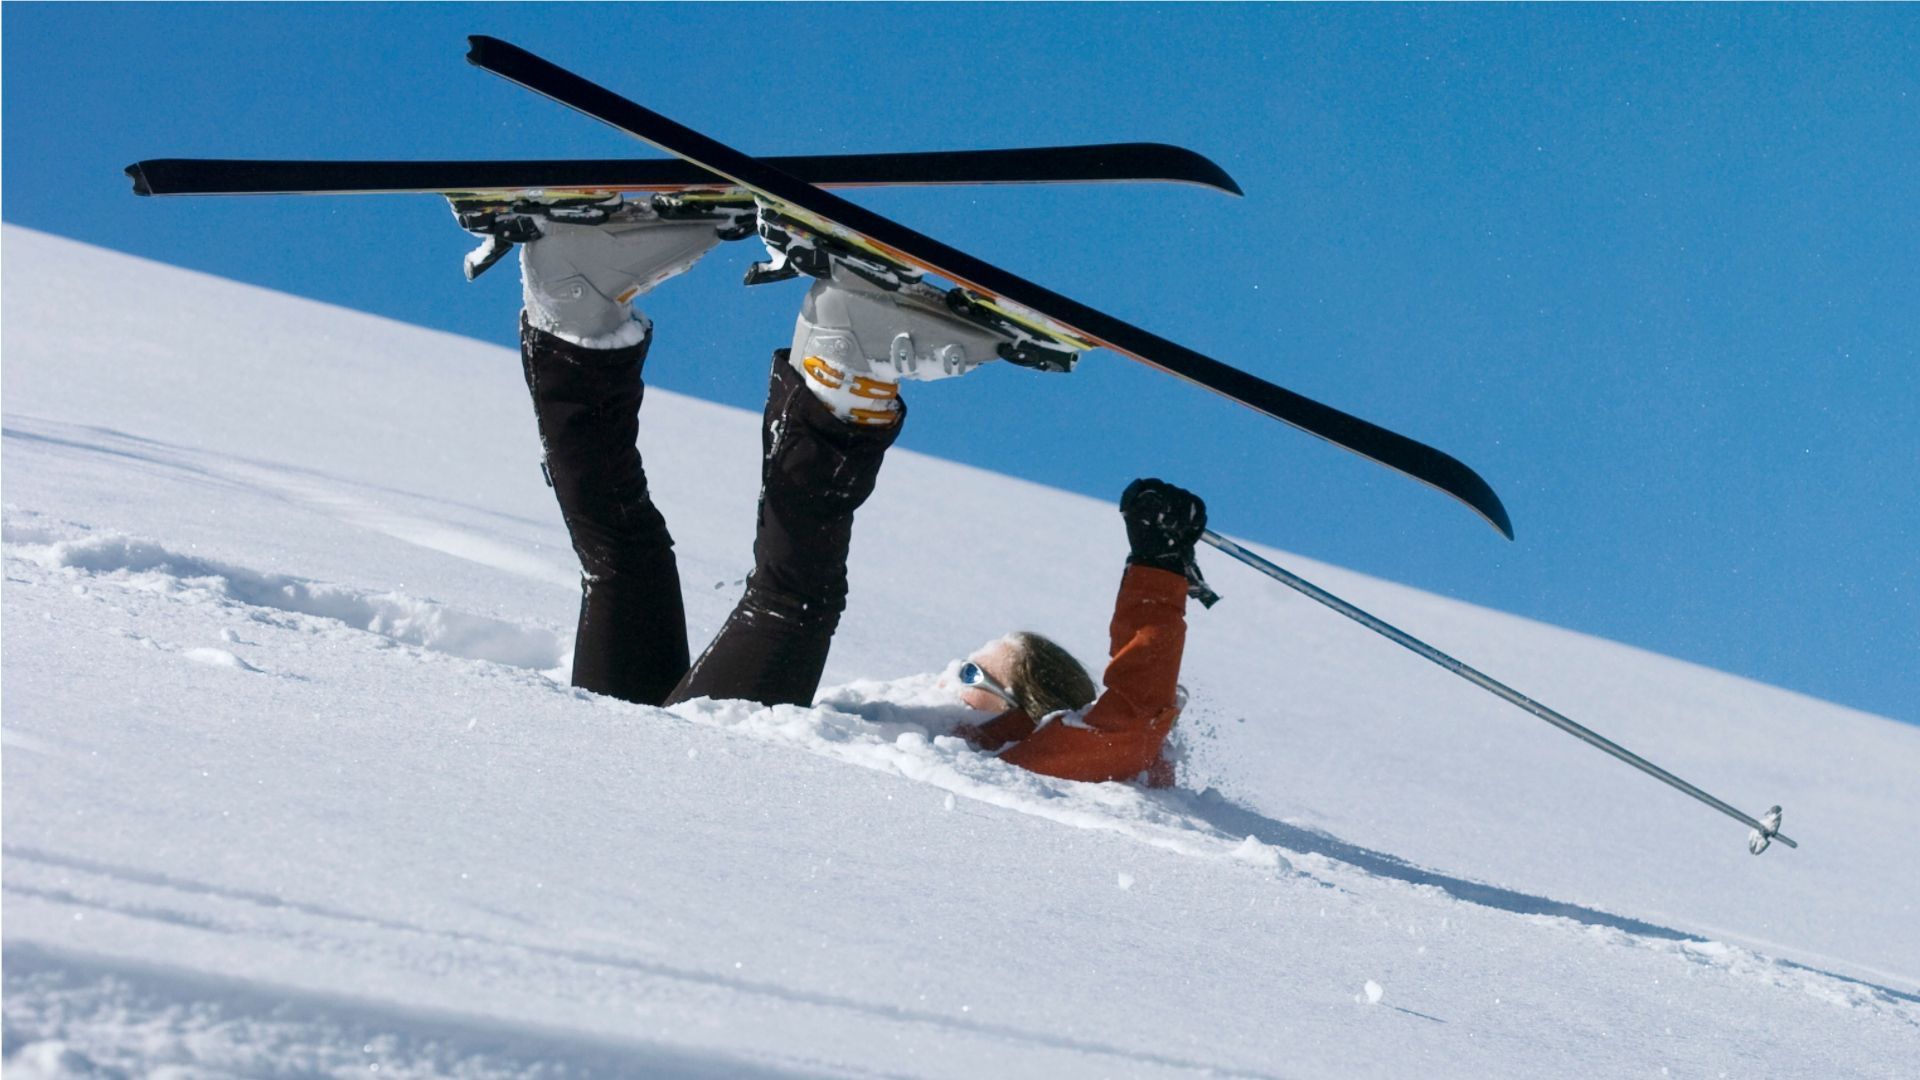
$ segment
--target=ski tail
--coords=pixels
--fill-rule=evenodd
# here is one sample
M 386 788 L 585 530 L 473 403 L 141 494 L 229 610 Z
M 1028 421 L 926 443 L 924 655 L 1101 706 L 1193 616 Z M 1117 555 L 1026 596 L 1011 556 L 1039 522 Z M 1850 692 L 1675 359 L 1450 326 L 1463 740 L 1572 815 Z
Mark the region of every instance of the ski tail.
M 1511 540 L 1512 526 L 1504 506 L 1482 476 L 1448 454 L 1261 379 L 1030 282 L 818 188 L 677 123 L 535 55 L 499 39 L 473 35 L 468 61 L 691 162 L 774 202 L 796 207 L 856 232 L 892 256 L 975 291 L 1038 313 L 1077 336 L 1182 378 L 1418 480 L 1460 500 Z

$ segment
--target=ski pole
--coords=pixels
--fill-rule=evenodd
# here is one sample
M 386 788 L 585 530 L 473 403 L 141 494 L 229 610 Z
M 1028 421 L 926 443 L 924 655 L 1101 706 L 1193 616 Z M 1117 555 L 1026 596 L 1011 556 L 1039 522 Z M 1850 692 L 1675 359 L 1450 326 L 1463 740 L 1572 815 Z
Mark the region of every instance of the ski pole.
M 1776 805 L 1758 820 L 1532 699 L 1253 553 L 1208 529 L 1200 536 L 1206 543 L 1278 581 L 1601 750 L 1750 827 L 1749 850 L 1757 856 L 1775 839 L 1796 849 L 1797 843 L 1779 831 L 1783 809 Z

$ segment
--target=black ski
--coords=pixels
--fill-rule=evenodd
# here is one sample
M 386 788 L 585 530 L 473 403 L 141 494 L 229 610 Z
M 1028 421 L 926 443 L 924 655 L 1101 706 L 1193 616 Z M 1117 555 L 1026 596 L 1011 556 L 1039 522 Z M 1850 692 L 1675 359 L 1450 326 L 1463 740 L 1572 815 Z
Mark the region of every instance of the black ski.
M 525 191 L 670 191 L 732 184 L 686 160 L 466 161 L 277 161 L 163 158 L 140 161 L 125 168 L 138 195 L 330 194 L 416 193 L 455 194 Z M 1199 185 L 1237 195 L 1243 192 L 1223 168 L 1192 150 L 1154 142 L 1005 149 L 774 157 L 762 159 L 783 171 L 821 186 L 924 185 L 1150 181 Z
M 1009 301 L 1063 327 L 1076 336 L 1182 378 L 1435 487 L 1470 506 L 1509 539 L 1513 535 L 1506 510 L 1485 480 L 1458 460 L 1438 450 L 1268 382 L 1030 282 L 818 188 L 677 123 L 509 43 L 485 36 L 472 36 L 469 62 L 620 129 L 782 206 L 798 210 L 851 233 L 892 256 L 995 300 Z

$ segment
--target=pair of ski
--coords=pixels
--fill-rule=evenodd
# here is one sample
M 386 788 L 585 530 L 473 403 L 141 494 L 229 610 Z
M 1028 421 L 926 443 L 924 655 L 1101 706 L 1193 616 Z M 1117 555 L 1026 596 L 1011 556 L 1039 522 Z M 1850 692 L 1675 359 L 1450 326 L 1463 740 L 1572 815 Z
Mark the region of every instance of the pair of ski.
M 1012 183 L 1158 180 L 1196 184 L 1238 195 L 1240 189 L 1220 167 L 1187 149 L 1155 144 L 753 159 L 505 41 L 474 35 L 468 61 L 675 155 L 674 161 L 490 162 L 263 162 L 156 159 L 127 167 L 137 192 L 143 195 L 428 192 L 455 198 L 507 199 L 581 193 L 714 191 L 743 194 L 828 242 L 872 255 L 917 275 L 930 274 L 954 284 L 947 296 L 956 310 L 985 309 L 1050 341 L 1102 347 L 1205 388 L 1439 489 L 1464 503 L 1509 538 L 1513 535 L 1506 509 L 1482 477 L 1446 453 L 1251 375 L 1012 274 L 836 196 L 824 187 L 906 184 Z

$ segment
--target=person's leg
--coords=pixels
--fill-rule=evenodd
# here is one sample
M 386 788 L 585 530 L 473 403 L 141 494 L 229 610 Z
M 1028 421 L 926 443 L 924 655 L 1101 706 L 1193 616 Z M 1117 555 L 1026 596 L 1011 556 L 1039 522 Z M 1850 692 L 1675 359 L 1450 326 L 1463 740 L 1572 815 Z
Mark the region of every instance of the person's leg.
M 852 422 L 827 405 L 790 362 L 787 349 L 775 353 L 763 423 L 763 473 L 754 550 L 755 565 L 742 598 L 708 648 L 669 699 L 671 703 L 701 697 L 746 699 L 766 704 L 810 704 L 823 671 L 832 638 L 846 604 L 853 516 L 873 491 L 881 463 L 904 421 L 905 406 L 892 394 L 884 423 Z
M 636 442 L 639 410 L 643 396 L 642 368 L 652 336 L 648 333 L 634 346 L 592 350 L 522 322 L 522 358 L 545 452 L 545 467 L 583 570 L 581 606 L 574 652 L 573 685 L 643 704 L 660 704 L 687 670 L 689 653 L 677 565 L 665 520 L 652 503 Z
M 763 425 L 763 474 L 752 573 L 740 602 L 669 701 L 701 697 L 746 699 L 768 704 L 811 704 L 847 597 L 847 566 L 854 513 L 872 493 L 882 460 L 904 421 L 905 407 L 898 390 L 901 380 L 934 380 L 964 374 L 998 357 L 1015 324 L 988 324 L 961 316 L 948 294 L 905 275 L 887 283 L 872 275 L 872 258 L 844 262 L 837 241 L 824 242 L 831 263 L 803 300 L 790 349 L 776 352 Z M 763 208 L 762 235 L 782 265 L 786 250 L 771 237 L 788 235 L 789 221 L 770 229 Z
M 632 307 L 633 298 L 685 270 L 721 240 L 712 221 L 663 220 L 648 204 L 609 200 L 589 208 L 600 217 L 595 224 L 570 223 L 538 215 L 540 204 L 507 204 L 482 213 L 468 206 L 460 221 L 489 237 L 520 242 L 524 308 L 521 327 L 523 371 L 535 407 L 547 475 L 582 567 L 582 600 L 574 652 L 573 685 L 636 702 L 658 705 L 686 671 L 689 653 L 676 563 L 665 521 L 652 502 L 636 441 L 643 392 L 642 368 L 653 335 L 650 322 Z

